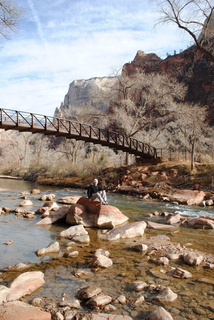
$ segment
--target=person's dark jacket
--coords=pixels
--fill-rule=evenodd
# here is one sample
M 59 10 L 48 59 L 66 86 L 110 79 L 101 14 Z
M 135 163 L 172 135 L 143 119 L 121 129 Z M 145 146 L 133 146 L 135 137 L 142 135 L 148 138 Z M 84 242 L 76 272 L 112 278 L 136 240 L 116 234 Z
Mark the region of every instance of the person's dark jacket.
M 102 190 L 102 187 L 98 185 L 91 184 L 88 188 L 87 190 L 87 194 L 88 198 L 91 198 L 93 194 L 97 193 L 97 192 Z

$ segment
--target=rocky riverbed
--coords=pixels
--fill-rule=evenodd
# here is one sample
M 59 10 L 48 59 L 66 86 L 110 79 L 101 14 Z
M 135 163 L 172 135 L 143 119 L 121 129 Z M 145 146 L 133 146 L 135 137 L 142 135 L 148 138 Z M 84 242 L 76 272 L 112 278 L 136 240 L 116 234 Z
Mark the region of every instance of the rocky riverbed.
M 150 210 L 143 214 L 128 212 L 134 209 L 134 197 L 126 199 L 122 210 L 118 209 L 115 200 L 114 206 L 100 206 L 93 217 L 94 204 L 88 204 L 88 200 L 80 196 L 68 196 L 59 198 L 52 192 L 45 193 L 33 188 L 29 194 L 25 193 L 19 195 L 19 204 L 16 208 L 2 207 L 2 215 L 5 222 L 10 215 L 19 220 L 34 222 L 31 228 L 43 228 L 48 232 L 55 227 L 51 242 L 37 248 L 35 252 L 39 259 L 38 263 L 19 263 L 5 267 L 1 271 L 0 304 L 0 316 L 1 320 L 16 319 L 18 313 L 20 319 L 57 319 L 61 320 L 78 319 L 107 319 L 111 320 L 146 319 L 213 319 L 213 276 L 214 258 L 213 251 L 214 225 L 213 212 L 209 210 L 209 216 L 197 217 L 189 217 L 177 211 L 173 212 Z M 8 234 L 8 240 L 2 244 L 6 248 L 14 246 L 13 234 Z M 126 208 L 125 202 L 129 205 L 133 198 L 131 209 Z M 146 207 L 148 200 L 139 200 Z M 41 203 L 34 208 L 35 199 Z M 112 218 L 112 212 L 115 212 L 115 219 Z M 88 216 L 91 216 L 89 227 Z

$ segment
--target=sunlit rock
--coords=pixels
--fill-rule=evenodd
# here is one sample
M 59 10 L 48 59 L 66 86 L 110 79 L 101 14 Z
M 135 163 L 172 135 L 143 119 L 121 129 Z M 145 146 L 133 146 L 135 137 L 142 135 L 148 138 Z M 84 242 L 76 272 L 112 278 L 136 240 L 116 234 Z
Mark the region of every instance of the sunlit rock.
M 157 223 L 149 221 L 147 223 L 147 227 L 151 229 L 160 230 L 175 230 L 175 227 L 172 225 Z
M 41 193 L 42 192 L 38 189 L 32 189 L 31 191 L 31 195 L 32 194 L 36 195 Z
M 139 280 L 137 280 L 131 283 L 131 289 L 138 291 L 141 291 L 145 288 L 149 286 L 148 285 L 146 282 Z
M 36 251 L 36 253 L 39 257 L 39 255 L 44 255 L 50 253 L 56 253 L 60 251 L 60 246 L 58 241 L 54 241 L 56 242 L 52 242 L 45 248 L 40 249 Z
M 60 198 L 56 201 L 59 203 L 70 204 L 74 204 L 82 197 L 80 196 L 65 196 Z
M 164 288 L 154 299 L 159 301 L 162 302 L 172 302 L 177 299 L 177 294 L 173 292 L 170 288 Z
M 201 254 L 194 252 L 188 252 L 190 253 L 186 253 L 183 255 L 183 259 L 186 264 L 194 266 L 200 265 L 203 260 L 203 256 Z
M 94 256 L 89 264 L 89 267 L 94 268 L 100 267 L 104 268 L 108 268 L 112 266 L 113 264 L 112 260 L 104 255 L 100 254 L 101 255 L 94 255 Z
M 62 231 L 61 233 L 60 231 L 60 237 L 71 239 L 74 239 L 72 238 L 84 235 L 88 235 L 88 233 L 85 229 L 83 225 L 75 225 L 77 226 L 73 226 L 67 229 Z
M 193 226 L 194 228 L 198 228 L 205 229 L 203 228 L 210 229 L 214 229 L 214 222 L 211 218 L 207 217 L 196 217 L 198 218 L 194 218 L 187 221 L 188 225 Z
M 55 194 L 49 194 L 45 195 L 42 195 L 40 198 L 41 201 L 53 201 L 55 198 L 56 197 Z
M 101 307 L 108 304 L 112 301 L 112 298 L 108 295 L 102 294 L 98 294 L 100 295 L 97 295 L 89 299 L 86 304 L 88 306 L 94 306 Z
M 81 287 L 81 288 L 77 290 L 76 295 L 77 298 L 81 300 L 86 300 L 91 298 L 101 293 L 102 291 L 102 289 L 98 287 L 93 286 L 89 285 L 91 286 L 87 286 Z
M 0 287 L 0 303 L 17 300 L 33 292 L 45 284 L 44 278 L 44 274 L 40 271 L 35 271 L 33 272 L 26 272 L 18 276 L 12 283 L 10 287 L 11 288 L 4 287 Z
M 205 194 L 203 191 L 193 190 L 185 190 L 175 189 L 173 190 L 167 192 L 169 193 L 165 194 L 170 198 L 171 201 L 177 201 L 182 204 L 194 205 L 198 205 L 204 200 Z
M 167 274 L 176 278 L 185 279 L 191 278 L 192 277 L 192 273 L 186 270 L 179 268 L 172 268 L 172 270 L 168 271 Z
M 43 311 L 38 308 L 25 303 L 20 301 L 14 301 L 12 302 L 5 303 L 1 305 L 0 306 L 0 319 L 3 320 L 51 320 L 51 314 L 47 312 Z
M 154 310 L 148 315 L 146 319 L 149 320 L 173 320 L 173 319 L 169 312 L 168 312 L 162 307 L 158 307 L 158 308 Z
M 128 217 L 123 214 L 119 209 L 113 206 L 107 205 L 102 205 L 100 201 L 92 200 L 84 197 L 80 197 L 77 203 L 71 206 L 66 216 L 66 222 L 72 225 L 81 224 L 87 227 L 96 227 L 100 228 L 111 229 L 115 226 L 120 225 L 127 221 Z
M 147 225 L 144 221 L 140 221 L 140 222 L 127 223 L 127 224 L 117 227 L 111 230 L 107 233 L 107 239 L 110 240 L 115 240 L 127 238 L 132 238 L 136 237 L 143 236 L 144 232 L 145 229 Z
M 19 206 L 23 207 L 28 206 L 33 206 L 33 202 L 30 200 L 23 200 L 20 204 L 19 202 Z

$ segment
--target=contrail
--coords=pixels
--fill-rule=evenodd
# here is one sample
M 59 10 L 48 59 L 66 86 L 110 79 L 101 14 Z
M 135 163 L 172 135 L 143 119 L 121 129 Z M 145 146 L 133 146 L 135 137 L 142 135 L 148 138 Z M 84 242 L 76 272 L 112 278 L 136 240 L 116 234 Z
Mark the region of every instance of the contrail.
M 36 22 L 38 32 L 41 39 L 44 43 L 45 44 L 47 44 L 46 38 L 45 38 L 42 26 L 38 15 L 36 10 L 34 6 L 34 4 L 32 0 L 27 0 L 28 2 L 28 4 L 32 12 L 33 18 L 34 16 L 35 24 Z

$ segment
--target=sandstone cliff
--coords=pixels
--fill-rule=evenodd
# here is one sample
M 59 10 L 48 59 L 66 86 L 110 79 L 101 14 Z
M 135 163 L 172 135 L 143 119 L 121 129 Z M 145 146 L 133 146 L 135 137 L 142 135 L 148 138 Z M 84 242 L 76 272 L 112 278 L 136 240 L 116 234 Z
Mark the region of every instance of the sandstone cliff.
M 100 78 L 96 77 L 97 78 L 93 78 L 86 80 L 75 80 L 69 85 L 69 89 L 67 94 L 65 95 L 64 102 L 61 104 L 60 109 L 56 109 L 55 116 L 62 116 L 70 118 L 74 110 L 77 108 L 95 107 L 95 108 L 103 110 L 105 113 L 108 109 L 109 105 L 109 101 L 113 100 L 117 98 L 118 90 L 117 91 L 118 85 L 118 81 L 116 77 L 104 77 Z
M 130 75 L 140 70 L 144 71 L 146 73 L 156 72 L 157 73 L 165 73 L 177 77 L 179 81 L 184 81 L 188 88 L 188 92 L 186 97 L 186 101 L 198 103 L 198 102 L 209 107 L 209 117 L 211 124 L 214 124 L 214 65 L 207 57 L 203 55 L 192 46 L 179 54 L 177 54 L 170 56 L 163 60 L 154 54 L 146 54 L 142 51 L 138 51 L 133 61 L 124 65 L 123 70 L 126 74 Z

